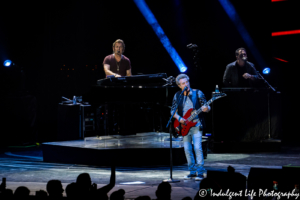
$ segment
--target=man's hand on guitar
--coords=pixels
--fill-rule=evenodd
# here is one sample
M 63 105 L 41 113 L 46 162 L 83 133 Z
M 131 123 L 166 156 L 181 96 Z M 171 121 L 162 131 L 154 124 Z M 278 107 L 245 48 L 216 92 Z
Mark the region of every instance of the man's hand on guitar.
M 186 124 L 185 123 L 186 120 L 184 118 L 180 117 L 179 117 L 178 121 L 182 124 Z
M 203 112 L 209 112 L 210 111 L 210 107 L 208 106 L 202 106 L 201 109 Z

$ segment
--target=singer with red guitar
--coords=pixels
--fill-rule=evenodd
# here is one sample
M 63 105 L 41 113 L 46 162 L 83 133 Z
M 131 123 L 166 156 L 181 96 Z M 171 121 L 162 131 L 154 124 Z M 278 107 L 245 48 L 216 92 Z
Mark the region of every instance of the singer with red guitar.
M 201 109 L 203 111 L 199 115 L 193 118 L 194 126 L 190 128 L 185 136 L 183 136 L 183 140 L 185 153 L 188 163 L 188 169 L 191 173 L 183 178 L 186 179 L 190 179 L 195 178 L 195 180 L 203 180 L 203 175 L 206 171 L 204 167 L 204 161 L 202 147 L 202 136 L 204 124 L 203 112 L 210 112 L 210 106 L 205 106 L 206 100 L 205 96 L 202 91 L 190 88 L 189 78 L 186 74 L 181 74 L 176 77 L 176 83 L 181 90 L 175 94 L 173 101 L 173 105 L 171 111 L 173 114 L 174 105 L 180 95 L 181 92 L 183 92 L 183 96 L 179 102 L 178 108 L 173 117 L 177 119 L 181 124 L 185 124 L 186 120 L 184 117 L 191 108 L 195 110 Z M 194 149 L 196 156 L 194 156 L 193 150 L 193 146 L 194 144 Z M 194 157 L 197 159 L 195 161 Z

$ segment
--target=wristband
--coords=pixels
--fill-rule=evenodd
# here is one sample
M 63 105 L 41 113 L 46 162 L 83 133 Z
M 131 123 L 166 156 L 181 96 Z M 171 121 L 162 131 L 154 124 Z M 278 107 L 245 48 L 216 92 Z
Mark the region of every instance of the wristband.
M 180 121 L 182 117 L 179 117 L 178 121 L 180 122 Z

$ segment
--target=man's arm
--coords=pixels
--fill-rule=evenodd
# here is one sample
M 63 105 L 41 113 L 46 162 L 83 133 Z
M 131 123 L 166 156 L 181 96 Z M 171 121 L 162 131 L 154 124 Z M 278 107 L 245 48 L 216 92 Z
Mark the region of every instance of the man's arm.
M 182 117 L 179 115 L 178 116 L 177 110 L 173 116 L 173 118 L 175 118 L 182 124 L 184 124 L 186 120 Z
M 227 64 L 223 77 L 223 82 L 224 86 L 229 87 L 227 86 L 231 86 L 231 75 L 230 68 Z
M 131 76 L 132 75 L 131 70 L 131 69 L 127 70 L 126 71 L 126 76 Z
M 257 75 L 252 75 L 248 73 L 244 73 L 243 76 L 245 79 L 251 79 L 253 81 L 259 78 L 258 77 Z
M 98 189 L 98 192 L 100 192 L 104 194 L 107 194 L 115 185 L 116 176 L 115 173 L 115 166 L 111 166 L 111 172 L 110 183 L 104 186 L 103 187 Z
M 208 104 L 207 106 L 205 105 L 207 101 L 206 102 L 206 98 L 203 92 L 199 90 L 197 96 L 198 94 L 198 98 L 201 106 L 202 106 L 201 108 L 203 112 L 208 112 L 212 109 L 211 108 Z
M 173 118 L 177 119 L 180 123 L 184 124 L 184 123 L 186 120 L 180 116 L 177 112 L 177 109 L 175 113 L 173 116 Z M 175 93 L 173 100 L 171 111 L 171 115 L 175 110 L 176 102 L 176 95 Z
M 128 63 L 126 70 L 126 76 L 132 76 L 131 67 L 131 62 L 127 57 Z
M 242 76 L 246 79 L 251 79 L 253 81 L 257 80 L 259 78 L 256 70 L 254 66 L 254 64 L 248 62 L 250 66 L 249 67 L 249 72 L 248 70 L 249 73 L 242 74 L 244 75 Z
M 251 65 L 250 63 L 251 67 L 252 67 L 251 70 L 252 70 L 251 74 L 252 72 L 251 76 L 252 74 L 251 79 L 253 80 L 257 80 L 259 78 L 257 72 L 257 71 L 254 66 L 254 64 Z
M 106 64 L 102 65 L 104 66 L 104 71 L 107 77 L 109 75 L 114 75 L 116 77 L 122 77 L 120 75 L 115 73 L 110 70 L 110 65 Z

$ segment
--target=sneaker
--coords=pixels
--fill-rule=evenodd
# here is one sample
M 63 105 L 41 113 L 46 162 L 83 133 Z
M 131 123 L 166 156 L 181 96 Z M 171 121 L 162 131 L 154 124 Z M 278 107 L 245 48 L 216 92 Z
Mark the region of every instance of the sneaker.
M 197 177 L 196 174 L 190 174 L 186 176 L 183 178 L 187 180 L 190 179 Z
M 204 179 L 204 176 L 202 175 L 198 175 L 195 177 L 195 181 L 200 181 Z

